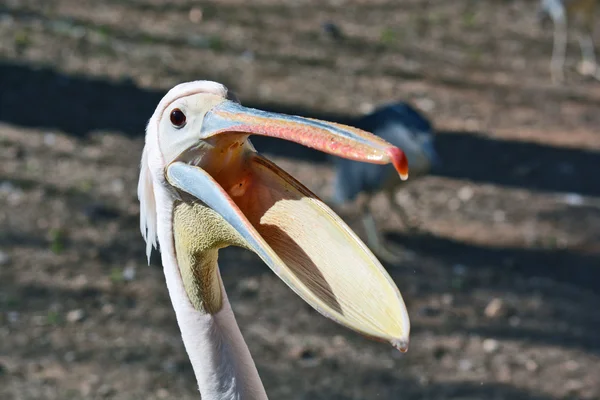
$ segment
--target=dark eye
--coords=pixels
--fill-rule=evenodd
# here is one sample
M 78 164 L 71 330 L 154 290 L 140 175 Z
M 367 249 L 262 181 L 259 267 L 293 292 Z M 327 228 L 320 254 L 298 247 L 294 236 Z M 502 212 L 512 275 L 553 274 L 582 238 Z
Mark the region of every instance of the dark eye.
M 171 111 L 170 116 L 170 120 L 172 124 L 176 127 L 181 128 L 179 127 L 185 126 L 184 125 L 186 121 L 186 117 L 185 115 L 180 109 L 176 108 Z

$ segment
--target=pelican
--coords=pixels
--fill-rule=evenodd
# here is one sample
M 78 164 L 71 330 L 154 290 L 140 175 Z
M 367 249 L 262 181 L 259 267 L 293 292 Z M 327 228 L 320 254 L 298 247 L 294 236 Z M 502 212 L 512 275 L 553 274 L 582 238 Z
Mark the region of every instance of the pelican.
M 202 399 L 267 399 L 266 393 L 252 358 L 235 319 L 222 282 L 217 263 L 219 249 L 232 245 L 252 250 L 296 293 L 321 314 L 366 337 L 389 343 L 401 351 L 406 351 L 410 327 L 407 310 L 398 288 L 376 258 L 349 227 L 318 198 L 283 170 L 257 153 L 248 138 L 252 134 L 269 136 L 291 141 L 335 155 L 359 161 L 382 164 L 393 163 L 403 179 L 408 178 L 408 161 L 401 150 L 366 132 L 345 125 L 245 108 L 232 99 L 223 85 L 206 80 L 179 84 L 169 91 L 159 103 L 147 126 L 138 187 L 141 232 L 145 240 L 148 260 L 153 247 L 159 247 L 167 286 L 185 348 L 191 362 Z

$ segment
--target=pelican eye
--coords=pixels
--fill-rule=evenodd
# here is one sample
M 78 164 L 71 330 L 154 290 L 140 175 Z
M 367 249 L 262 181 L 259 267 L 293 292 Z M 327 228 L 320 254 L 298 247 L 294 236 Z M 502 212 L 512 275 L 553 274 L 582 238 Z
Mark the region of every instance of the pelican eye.
M 186 122 L 186 117 L 184 113 L 178 108 L 176 108 L 171 111 L 170 116 L 170 120 L 173 125 L 178 128 L 180 128 L 184 126 Z

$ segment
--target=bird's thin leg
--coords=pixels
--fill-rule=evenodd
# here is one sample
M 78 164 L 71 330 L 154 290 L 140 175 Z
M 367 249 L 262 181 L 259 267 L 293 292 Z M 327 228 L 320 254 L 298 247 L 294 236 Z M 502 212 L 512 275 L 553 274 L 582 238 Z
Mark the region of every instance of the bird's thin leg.
M 385 241 L 377 227 L 376 222 L 370 210 L 371 196 L 366 196 L 361 201 L 360 206 L 361 218 L 365 231 L 367 239 L 367 242 L 371 250 L 381 259 L 391 264 L 399 264 L 402 259 L 399 252 L 389 249 L 385 242 Z
M 553 82 L 558 83 L 564 81 L 564 69 L 565 57 L 567 42 L 567 25 L 566 20 L 562 19 L 554 20 L 554 27 L 553 48 L 551 64 L 551 73 Z
M 580 48 L 581 46 L 582 61 L 580 65 L 579 72 L 582 75 L 586 76 L 590 76 L 598 78 L 598 69 L 596 59 L 592 34 L 589 32 L 584 33 L 580 33 L 579 38 Z
M 394 212 L 398 214 L 402 221 L 404 225 L 409 231 L 414 232 L 418 230 L 418 223 L 414 223 L 401 205 L 396 202 L 395 194 L 393 190 L 386 191 L 386 196 L 391 207 Z

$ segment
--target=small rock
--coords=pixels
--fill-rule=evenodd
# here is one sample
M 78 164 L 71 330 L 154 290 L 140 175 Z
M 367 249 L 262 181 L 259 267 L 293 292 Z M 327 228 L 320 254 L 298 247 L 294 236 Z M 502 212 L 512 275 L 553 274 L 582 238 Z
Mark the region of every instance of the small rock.
M 9 311 L 7 314 L 7 318 L 10 323 L 15 323 L 19 321 L 20 317 L 20 316 L 19 312 L 15 311 Z
M 10 261 L 10 256 L 6 253 L 0 250 L 0 266 L 8 264 Z
M 165 389 L 163 388 L 161 388 L 157 390 L 156 394 L 158 398 L 162 399 L 166 399 L 170 397 L 170 396 L 169 392 Z
M 52 133 L 45 133 L 43 138 L 45 146 L 52 147 L 56 144 L 56 134 Z
M 84 319 L 85 317 L 85 311 L 82 309 L 76 309 L 68 312 L 66 316 L 66 320 L 71 323 L 78 322 Z
M 574 206 L 582 206 L 585 202 L 583 196 L 579 194 L 575 193 L 569 193 L 564 195 L 564 201 L 567 205 Z
M 108 303 L 106 304 L 104 304 L 101 309 L 102 313 L 106 315 L 111 315 L 114 313 L 115 309 L 115 308 L 112 304 Z
M 463 202 L 467 202 L 468 201 L 472 198 L 474 194 L 474 190 L 469 186 L 462 186 L 464 187 L 460 188 L 457 194 L 459 199 Z
M 241 55 L 242 60 L 249 62 L 254 61 L 255 59 L 255 53 L 251 50 L 245 50 Z
M 70 363 L 74 362 L 76 358 L 76 353 L 73 351 L 67 351 L 69 352 L 65 353 L 64 358 L 63 356 L 65 362 Z
M 296 359 L 302 358 L 301 357 L 301 356 L 304 350 L 304 347 L 302 346 L 296 345 L 298 346 L 293 346 L 288 352 L 288 354 L 291 358 Z
M 347 342 L 345 338 L 343 336 L 339 335 L 335 335 L 332 341 L 334 346 L 337 347 L 343 347 L 347 346 Z
M 584 386 L 584 385 L 581 381 L 577 380 L 569 380 L 565 385 L 564 387 L 567 392 L 571 394 L 580 391 Z
M 161 365 L 162 369 L 166 372 L 169 373 L 173 373 L 177 372 L 177 364 L 174 360 L 168 359 L 169 360 L 165 360 Z
M 454 300 L 454 298 L 452 294 L 446 293 L 441 296 L 441 303 L 446 306 L 450 306 L 453 304 Z
M 200 35 L 191 35 L 187 37 L 187 43 L 191 46 L 202 48 L 209 48 L 210 46 L 210 38 Z
M 483 348 L 483 350 L 487 353 L 492 353 L 496 352 L 499 348 L 499 343 L 497 340 L 493 339 L 485 339 L 482 344 Z
M 198 7 L 194 7 L 190 9 L 189 14 L 189 18 L 192 23 L 199 23 L 203 18 L 203 10 Z
M 564 367 L 567 371 L 574 372 L 572 371 L 577 371 L 580 367 L 579 363 L 573 360 L 567 360 L 569 361 L 565 362 Z
M 16 188 L 15 187 L 11 182 L 7 181 L 4 181 L 0 183 L 0 194 L 9 194 L 13 192 Z
M 535 361 L 531 359 L 527 359 L 525 362 L 525 366 L 526 370 L 530 372 L 534 372 L 537 371 L 538 367 L 538 365 Z
M 135 279 L 136 275 L 136 269 L 135 264 L 131 263 L 125 267 L 123 271 L 122 276 L 125 281 L 132 281 Z
M 258 291 L 260 287 L 260 283 L 258 279 L 254 278 L 247 278 L 243 280 L 238 284 L 241 292 L 244 295 L 255 295 Z
M 520 318 L 517 316 L 513 316 L 509 318 L 508 322 L 511 327 L 518 327 L 521 323 Z
M 375 106 L 373 103 L 369 102 L 361 102 L 358 108 L 360 113 L 365 114 L 371 113 L 375 108 Z
M 98 389 L 97 393 L 101 396 L 104 397 L 109 397 L 115 394 L 116 392 L 116 390 L 114 388 L 107 384 L 102 384 Z
M 431 99 L 427 97 L 423 97 L 416 100 L 415 103 L 417 107 L 426 113 L 430 113 L 431 112 L 435 109 L 435 102 Z
M 489 318 L 497 318 L 506 315 L 506 307 L 503 300 L 499 298 L 495 298 L 489 302 L 484 311 L 485 316 Z
M 118 178 L 111 180 L 111 188 L 114 193 L 119 194 L 123 193 L 125 188 L 125 184 L 123 180 L 123 179 Z

